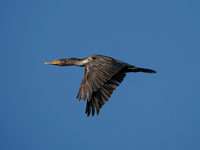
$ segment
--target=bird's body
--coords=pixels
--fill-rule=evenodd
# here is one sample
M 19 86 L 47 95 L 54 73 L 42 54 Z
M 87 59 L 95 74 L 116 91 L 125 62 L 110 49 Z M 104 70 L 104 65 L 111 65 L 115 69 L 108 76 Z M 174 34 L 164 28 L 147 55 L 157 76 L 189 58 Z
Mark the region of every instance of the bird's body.
M 109 100 L 109 98 L 113 92 L 119 85 L 121 83 L 128 72 L 139 72 L 152 73 L 156 73 L 156 71 L 149 69 L 139 68 L 121 61 L 114 59 L 110 57 L 99 55 L 92 55 L 84 59 L 71 58 L 65 59 L 59 59 L 49 63 L 44 63 L 46 64 L 50 64 L 62 66 L 69 66 L 74 65 L 82 67 L 86 66 L 85 67 L 85 73 L 82 80 L 77 97 L 81 102 L 81 100 L 85 101 L 87 97 L 87 102 L 86 109 L 85 113 L 89 116 L 92 109 L 92 117 L 95 113 L 95 107 L 98 116 L 100 110 L 105 103 L 105 102 Z

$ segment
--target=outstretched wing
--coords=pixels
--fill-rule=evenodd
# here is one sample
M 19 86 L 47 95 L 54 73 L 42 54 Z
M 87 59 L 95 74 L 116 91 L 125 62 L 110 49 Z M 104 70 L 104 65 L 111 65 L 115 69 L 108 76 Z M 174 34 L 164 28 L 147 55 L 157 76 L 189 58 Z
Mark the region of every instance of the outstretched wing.
M 118 62 L 113 59 L 108 57 L 103 57 L 105 58 L 97 58 L 86 64 L 85 69 L 85 73 L 81 83 L 77 97 L 81 102 L 81 100 L 85 101 L 87 97 L 87 103 L 86 110 L 87 116 L 89 116 L 92 108 L 92 117 L 95 113 L 95 107 L 98 115 L 100 110 L 100 109 L 105 103 L 106 100 L 107 102 L 109 98 L 113 92 L 119 85 L 123 80 L 126 75 L 124 72 L 120 72 L 120 70 L 126 65 Z
M 95 113 L 95 107 L 96 109 L 97 115 L 98 115 L 100 110 L 105 103 L 105 101 L 108 101 L 109 99 L 109 98 L 113 92 L 113 90 L 115 90 L 119 85 L 119 83 L 121 83 L 126 75 L 124 72 L 120 72 L 118 73 L 109 80 L 103 83 L 103 84 L 97 91 L 93 92 L 90 101 L 88 98 L 86 108 L 85 114 L 86 113 L 88 117 L 90 114 L 92 109 L 92 117 Z

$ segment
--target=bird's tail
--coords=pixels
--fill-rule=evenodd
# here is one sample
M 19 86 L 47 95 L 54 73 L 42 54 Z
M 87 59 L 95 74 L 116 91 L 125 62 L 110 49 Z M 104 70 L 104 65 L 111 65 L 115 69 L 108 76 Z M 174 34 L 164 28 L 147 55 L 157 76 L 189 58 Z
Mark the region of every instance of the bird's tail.
M 141 68 L 140 68 L 135 69 L 139 72 L 151 73 L 155 73 L 157 72 L 151 69 Z
M 133 67 L 129 68 L 131 71 L 132 72 L 138 72 L 151 73 L 155 73 L 157 72 L 151 69 L 141 68 L 134 67 L 132 68 Z

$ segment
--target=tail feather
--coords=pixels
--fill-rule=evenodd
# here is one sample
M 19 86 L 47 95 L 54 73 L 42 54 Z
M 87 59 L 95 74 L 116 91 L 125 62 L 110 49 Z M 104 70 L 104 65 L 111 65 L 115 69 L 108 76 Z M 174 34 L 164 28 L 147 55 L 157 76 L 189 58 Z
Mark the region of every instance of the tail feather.
M 141 68 L 135 68 L 131 70 L 134 72 L 140 72 L 151 73 L 155 73 L 157 72 L 151 69 Z

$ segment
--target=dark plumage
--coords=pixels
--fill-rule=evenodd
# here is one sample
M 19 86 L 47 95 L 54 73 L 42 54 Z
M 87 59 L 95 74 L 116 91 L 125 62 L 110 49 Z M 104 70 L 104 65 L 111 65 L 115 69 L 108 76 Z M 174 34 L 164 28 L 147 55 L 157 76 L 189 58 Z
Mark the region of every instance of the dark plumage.
M 85 101 L 87 97 L 87 101 L 86 109 L 85 113 L 89 116 L 92 112 L 92 117 L 95 113 L 95 107 L 98 116 L 100 110 L 105 103 L 105 102 L 109 100 L 110 97 L 113 92 L 119 85 L 123 80 L 126 75 L 126 73 L 133 72 L 135 72 L 156 73 L 156 71 L 150 69 L 140 68 L 134 66 L 112 58 L 100 55 L 92 55 L 84 59 L 71 58 L 67 59 L 59 59 L 52 62 L 47 62 L 44 64 L 49 64 L 63 66 L 69 66 L 74 65 L 83 67 L 84 65 L 85 67 L 85 73 L 82 80 L 77 97 L 81 102 L 81 100 Z

